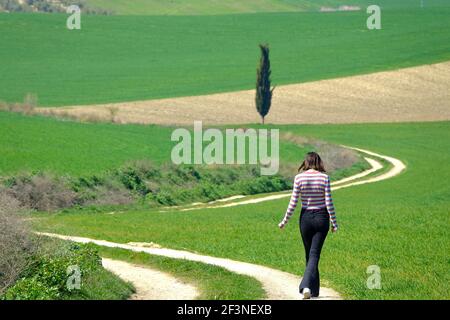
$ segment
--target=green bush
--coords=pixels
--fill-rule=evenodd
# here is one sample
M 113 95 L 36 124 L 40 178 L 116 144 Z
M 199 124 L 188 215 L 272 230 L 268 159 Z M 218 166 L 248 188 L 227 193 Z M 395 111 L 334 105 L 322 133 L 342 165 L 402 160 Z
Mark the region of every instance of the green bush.
M 27 300 L 62 299 L 71 294 L 71 292 L 67 286 L 68 274 L 68 266 L 77 266 L 80 270 L 82 279 L 91 273 L 102 268 L 101 259 L 97 252 L 92 245 L 84 245 L 72 244 L 65 250 L 57 250 L 60 252 L 44 253 L 37 254 L 33 257 L 31 265 L 23 272 L 20 280 L 7 290 L 2 299 L 11 300 Z M 83 280 L 81 283 L 83 287 Z
M 291 187 L 290 183 L 285 179 L 281 177 L 277 176 L 262 176 L 252 180 L 244 180 L 237 183 L 237 188 L 243 191 L 243 194 L 249 195 L 253 194 L 273 192 L 285 190 Z
M 125 165 L 117 170 L 113 171 L 112 176 L 113 179 L 117 179 L 119 181 L 128 189 L 132 191 L 135 191 L 143 195 L 147 195 L 150 191 L 147 186 L 145 182 L 151 180 L 157 180 L 161 177 L 161 173 L 159 168 L 155 168 L 149 161 L 134 161 Z
M 178 204 L 177 203 L 177 201 L 173 198 L 172 194 L 166 191 L 162 191 L 160 192 L 154 196 L 154 198 L 159 204 L 164 205 L 170 206 Z
M 96 175 L 92 175 L 94 176 L 86 177 L 81 177 L 77 180 L 72 183 L 73 189 L 77 192 L 86 188 L 93 188 L 97 186 L 103 185 L 105 183 L 105 179 L 104 177 L 100 177 Z
M 45 211 L 87 206 L 105 208 L 112 206 L 117 206 L 144 203 L 150 206 L 170 206 L 193 202 L 206 201 L 212 201 L 221 198 L 238 194 L 255 194 L 265 192 L 274 192 L 289 189 L 292 182 L 287 182 L 281 175 L 269 176 L 261 176 L 259 166 L 240 165 L 226 166 L 177 165 L 167 164 L 156 168 L 150 161 L 133 161 L 117 169 L 103 174 L 76 178 L 68 177 L 55 177 L 51 174 L 40 172 L 29 174 L 24 174 L 4 179 L 3 183 L 10 194 L 19 201 L 22 206 Z
M 203 197 L 210 201 L 213 200 L 215 200 L 221 198 L 221 195 L 217 186 L 208 182 L 209 183 L 204 183 L 200 186 L 201 194 Z
M 5 295 L 1 298 L 4 300 L 54 300 L 59 298 L 60 294 L 57 287 L 53 286 L 49 286 L 42 282 L 37 278 L 33 277 L 34 278 L 25 278 L 18 280 L 13 287 L 9 288 Z
M 116 171 L 114 175 L 126 189 L 145 198 L 145 202 L 168 206 L 181 204 L 196 201 L 212 201 L 227 196 L 240 193 L 251 194 L 284 190 L 290 187 L 281 176 L 261 177 L 258 166 L 216 166 L 212 167 L 188 165 L 167 165 L 157 168 L 148 163 L 142 161 L 137 163 L 131 163 Z

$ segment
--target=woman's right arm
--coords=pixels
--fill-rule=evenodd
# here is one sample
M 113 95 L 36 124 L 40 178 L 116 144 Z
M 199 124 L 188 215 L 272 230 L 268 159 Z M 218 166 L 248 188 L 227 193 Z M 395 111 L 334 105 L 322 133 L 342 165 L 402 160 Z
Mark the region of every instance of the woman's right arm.
M 325 197 L 327 210 L 329 214 L 330 220 L 332 224 L 332 230 L 333 232 L 337 231 L 338 227 L 337 221 L 336 218 L 335 210 L 332 198 L 331 191 L 331 186 L 330 179 L 328 176 L 327 179 L 325 189 Z
M 279 224 L 279 227 L 282 228 L 285 226 L 293 214 L 297 206 L 300 193 L 300 177 L 296 176 L 294 180 L 293 189 L 290 201 L 287 210 L 283 219 Z

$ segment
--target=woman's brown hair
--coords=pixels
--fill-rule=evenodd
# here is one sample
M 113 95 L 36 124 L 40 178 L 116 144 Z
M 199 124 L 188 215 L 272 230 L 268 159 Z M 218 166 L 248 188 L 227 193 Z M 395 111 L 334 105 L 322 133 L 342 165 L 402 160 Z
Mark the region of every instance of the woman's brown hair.
M 310 152 L 306 155 L 305 159 L 298 169 L 299 173 L 301 171 L 305 171 L 311 169 L 318 170 L 316 171 L 322 172 L 326 172 L 323 162 L 319 155 L 315 152 Z

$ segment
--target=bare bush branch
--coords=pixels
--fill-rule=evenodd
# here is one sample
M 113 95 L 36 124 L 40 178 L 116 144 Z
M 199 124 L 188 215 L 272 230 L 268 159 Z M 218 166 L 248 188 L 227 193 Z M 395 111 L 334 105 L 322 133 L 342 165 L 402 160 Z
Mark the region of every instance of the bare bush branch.
M 8 190 L 11 195 L 20 202 L 21 205 L 31 209 L 42 211 L 51 211 L 72 206 L 76 201 L 77 195 L 68 185 L 63 179 L 53 177 L 47 174 L 42 174 L 30 177 L 22 177 L 16 178 L 13 186 Z
M 359 161 L 360 158 L 357 152 L 337 145 L 327 143 L 323 141 L 300 136 L 294 134 L 290 132 L 280 135 L 280 137 L 282 140 L 291 142 L 300 146 L 304 147 L 309 146 L 315 151 L 320 154 L 320 156 L 324 162 L 326 170 L 329 172 L 332 172 L 338 169 L 349 168 L 354 164 Z M 299 155 L 299 163 L 302 159 L 300 157 L 304 155 Z
M 7 194 L 4 190 L 0 190 L 0 295 L 2 295 L 6 289 L 14 283 L 29 263 L 29 258 L 34 250 L 34 245 L 31 239 L 29 227 L 17 213 L 20 209 L 18 201 Z

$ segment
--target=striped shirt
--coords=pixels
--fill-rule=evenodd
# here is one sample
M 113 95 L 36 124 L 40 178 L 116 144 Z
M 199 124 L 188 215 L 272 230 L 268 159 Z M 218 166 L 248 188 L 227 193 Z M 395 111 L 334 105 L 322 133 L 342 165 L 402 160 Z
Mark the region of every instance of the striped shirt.
M 299 197 L 301 198 L 302 208 L 309 209 L 319 209 L 326 208 L 330 217 L 331 224 L 334 229 L 338 228 L 333 202 L 331 194 L 330 180 L 328 174 L 313 170 L 308 170 L 299 174 L 295 177 L 291 199 L 284 217 L 280 225 L 284 226 L 290 219 L 296 209 Z

